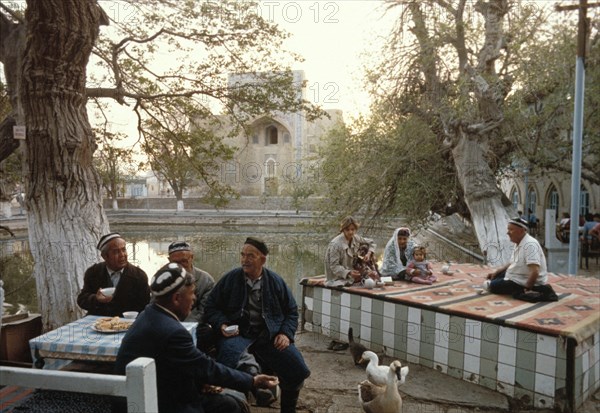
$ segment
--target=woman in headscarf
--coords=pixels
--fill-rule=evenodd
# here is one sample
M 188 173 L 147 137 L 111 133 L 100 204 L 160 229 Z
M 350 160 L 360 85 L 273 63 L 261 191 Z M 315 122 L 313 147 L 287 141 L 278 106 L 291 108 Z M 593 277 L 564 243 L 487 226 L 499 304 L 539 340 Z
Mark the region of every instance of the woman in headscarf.
M 359 236 L 356 233 L 359 227 L 359 223 L 352 217 L 348 216 L 342 220 L 340 227 L 340 233 L 330 242 L 325 255 L 325 270 L 327 278 L 327 286 L 339 286 L 352 285 L 353 283 L 361 281 L 362 276 L 360 271 L 353 269 L 353 259 L 359 255 L 359 249 L 362 244 L 368 244 L 368 252 L 364 259 L 367 260 L 374 255 L 375 247 L 373 240 Z
M 413 257 L 413 253 L 415 245 L 414 240 L 409 239 L 411 234 L 409 228 L 405 227 L 400 227 L 395 230 L 393 236 L 387 243 L 384 252 L 382 267 L 380 271 L 383 276 L 391 276 L 393 280 L 405 280 L 406 268 L 408 263 Z

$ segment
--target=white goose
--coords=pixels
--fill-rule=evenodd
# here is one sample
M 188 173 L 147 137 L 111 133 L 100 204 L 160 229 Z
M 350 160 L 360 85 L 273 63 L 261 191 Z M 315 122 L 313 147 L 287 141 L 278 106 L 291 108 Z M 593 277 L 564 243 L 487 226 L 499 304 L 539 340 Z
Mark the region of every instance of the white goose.
M 362 382 L 358 385 L 359 400 L 361 404 L 363 411 L 367 413 L 401 413 L 402 409 L 402 399 L 398 391 L 398 381 L 409 373 L 407 367 L 402 368 L 400 361 L 396 360 L 389 365 L 387 376 L 387 381 L 385 386 L 378 386 L 366 380 Z
M 387 378 L 390 367 L 388 366 L 380 366 L 378 356 L 374 352 L 370 351 L 365 351 L 362 355 L 361 360 L 368 360 L 369 362 L 366 368 L 367 378 L 371 383 L 380 386 L 385 386 L 387 383 Z

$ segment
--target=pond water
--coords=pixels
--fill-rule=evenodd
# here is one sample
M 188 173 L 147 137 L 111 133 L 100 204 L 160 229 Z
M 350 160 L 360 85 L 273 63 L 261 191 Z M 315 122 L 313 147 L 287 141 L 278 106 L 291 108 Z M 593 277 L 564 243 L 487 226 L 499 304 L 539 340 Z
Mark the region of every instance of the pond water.
M 323 259 L 329 240 L 336 235 L 335 229 L 326 233 L 318 233 L 302 227 L 258 227 L 260 231 L 255 228 L 233 228 L 213 226 L 154 226 L 150 227 L 117 225 L 112 225 L 111 230 L 119 232 L 128 242 L 128 258 L 130 262 L 142 268 L 150 278 L 163 265 L 167 262 L 167 249 L 169 244 L 175 240 L 184 240 L 190 243 L 194 250 L 194 265 L 208 272 L 217 280 L 225 273 L 234 268 L 239 267 L 239 256 L 244 239 L 248 236 L 256 236 L 264 239 L 270 250 L 267 261 L 267 266 L 283 277 L 299 302 L 301 293 L 300 280 L 305 277 L 324 274 Z M 33 262 L 29 252 L 27 239 L 9 239 L 0 241 L 0 274 L 4 284 L 6 302 L 14 306 L 7 311 L 14 314 L 18 305 L 25 306 L 31 313 L 38 310 L 34 279 L 32 273 Z M 363 234 L 373 238 L 377 244 L 377 255 L 380 260 L 387 239 L 391 234 Z

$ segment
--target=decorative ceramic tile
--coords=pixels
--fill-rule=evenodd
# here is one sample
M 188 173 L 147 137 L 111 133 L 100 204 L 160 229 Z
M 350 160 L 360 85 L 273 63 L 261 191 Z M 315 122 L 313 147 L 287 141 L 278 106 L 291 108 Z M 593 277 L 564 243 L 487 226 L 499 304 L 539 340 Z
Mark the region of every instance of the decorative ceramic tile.
M 476 338 L 466 336 L 465 339 L 464 351 L 465 353 L 466 354 L 478 357 L 480 356 L 481 348 L 481 340 L 480 340 Z
M 554 376 L 556 371 L 556 358 L 543 354 L 538 353 L 536 356 L 536 372 L 544 374 L 550 376 Z
M 366 297 L 361 297 L 361 311 L 371 313 L 372 311 L 372 305 L 373 299 Z
M 506 364 L 499 362 L 498 367 L 497 377 L 498 381 L 506 384 L 513 385 L 515 384 L 515 374 L 516 370 L 515 366 L 510 364 Z
M 517 350 L 516 357 L 516 365 L 521 369 L 527 370 L 531 372 L 535 372 L 535 353 L 529 351 L 523 350 Z
M 464 336 L 469 337 L 475 338 L 479 340 L 481 339 L 481 334 L 482 324 L 480 321 L 467 319 L 465 325 L 465 331 Z
M 313 310 L 313 298 L 311 297 L 305 297 L 304 300 L 305 308 L 309 310 Z
M 348 330 L 350 326 L 349 320 L 342 320 L 344 319 L 340 320 L 340 329 L 341 337 L 345 337 L 346 341 L 347 340 L 347 336 Z
M 360 330 L 360 332 L 361 342 L 366 345 L 371 342 L 371 329 L 370 327 L 365 325 L 361 325 Z
M 343 293 L 341 296 L 340 301 L 341 305 L 346 307 L 350 307 L 351 305 L 351 298 L 350 300 L 351 295 L 347 293 Z
M 393 303 L 388 302 L 384 302 L 383 305 L 383 312 L 384 316 L 390 317 L 393 318 L 395 317 L 395 309 L 396 305 Z
M 464 357 L 464 368 L 465 372 L 479 374 L 480 368 L 480 360 L 478 356 L 474 356 L 469 354 L 465 354 Z
M 350 319 L 350 308 L 345 306 L 342 306 L 340 312 L 340 316 L 341 320 L 349 321 Z
M 503 363 L 509 365 L 514 366 L 516 362 L 516 350 L 514 347 L 510 347 L 506 345 L 500 344 L 498 348 L 498 360 Z
M 499 342 L 500 330 L 500 326 L 494 324 L 486 323 L 482 323 L 482 341 L 490 342 L 495 344 Z
M 384 331 L 383 334 L 383 345 L 389 349 L 392 348 L 394 348 L 395 344 L 395 335 L 392 333 Z
M 322 295 L 322 299 L 324 303 L 330 303 L 331 301 L 331 290 L 327 289 L 323 289 Z
M 325 300 L 322 304 L 322 314 L 325 315 L 329 316 L 331 313 L 331 303 L 326 301 Z
M 517 331 L 512 328 L 500 326 L 499 331 L 499 344 L 512 347 L 517 347 Z
M 547 396 L 554 397 L 555 389 L 555 378 L 544 374 L 536 373 L 535 376 L 535 392 Z
M 527 350 L 532 352 L 536 352 L 537 342 L 537 334 L 527 331 L 517 330 L 517 347 L 520 349 Z
M 407 354 L 410 356 L 416 357 L 418 360 L 418 357 L 420 353 L 420 340 L 409 337 L 406 341 L 407 345 Z
M 440 346 L 436 345 L 435 347 L 434 356 L 434 361 L 439 364 L 442 365 L 446 366 L 448 363 L 448 356 L 449 352 L 447 347 Z
M 371 324 L 372 313 L 371 312 L 363 311 L 361 313 L 361 325 L 370 326 Z
M 408 307 L 408 322 L 419 326 L 421 325 L 421 309 L 412 307 Z
M 556 337 L 547 336 L 545 335 L 537 334 L 537 347 L 536 349 L 537 353 L 546 355 L 556 357 L 557 341 Z
M 395 323 L 394 319 L 389 317 L 383 317 L 383 331 L 386 332 L 390 333 L 394 333 L 395 329 L 394 327 Z

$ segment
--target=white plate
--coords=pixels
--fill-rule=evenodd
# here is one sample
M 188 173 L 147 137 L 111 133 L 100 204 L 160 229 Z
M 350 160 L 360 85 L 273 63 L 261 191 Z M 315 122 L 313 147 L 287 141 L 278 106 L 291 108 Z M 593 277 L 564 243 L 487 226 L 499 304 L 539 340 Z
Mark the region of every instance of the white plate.
M 126 328 L 120 329 L 102 329 L 98 328 L 94 323 L 91 327 L 91 329 L 97 332 L 110 334 L 113 333 L 118 333 L 127 331 L 133 322 L 135 320 L 131 319 L 126 319 L 120 318 L 119 321 L 122 322 L 127 323 L 130 325 Z

